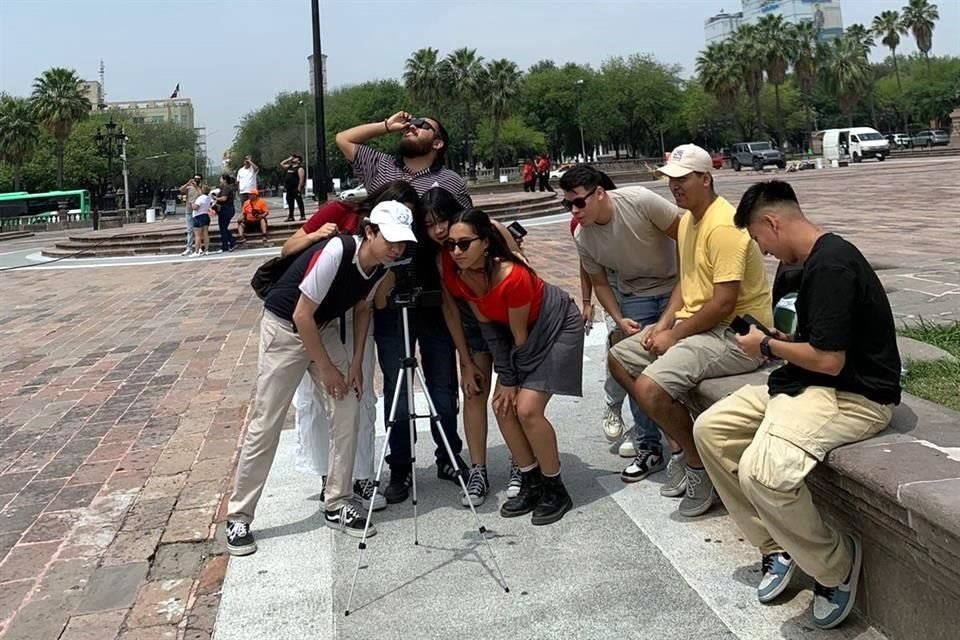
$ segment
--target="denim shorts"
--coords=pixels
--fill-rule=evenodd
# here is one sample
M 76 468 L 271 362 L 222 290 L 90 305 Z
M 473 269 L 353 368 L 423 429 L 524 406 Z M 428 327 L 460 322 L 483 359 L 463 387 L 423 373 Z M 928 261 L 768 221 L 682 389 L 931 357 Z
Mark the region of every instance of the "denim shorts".
M 193 227 L 196 228 L 208 227 L 210 224 L 210 216 L 207 214 L 201 214 L 193 217 Z
M 490 353 L 490 350 L 482 335 L 480 324 L 469 304 L 465 300 L 457 299 L 456 301 L 460 312 L 463 328 L 468 348 L 471 353 Z

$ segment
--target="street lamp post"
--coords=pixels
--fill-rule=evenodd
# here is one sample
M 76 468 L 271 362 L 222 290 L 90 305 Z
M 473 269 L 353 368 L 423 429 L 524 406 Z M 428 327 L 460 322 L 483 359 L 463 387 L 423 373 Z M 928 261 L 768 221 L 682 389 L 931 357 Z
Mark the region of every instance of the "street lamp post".
M 304 101 L 300 99 L 299 105 L 303 107 L 304 127 L 304 151 L 305 175 L 308 180 L 310 177 L 310 169 L 308 145 L 308 131 L 307 110 Z M 314 191 L 316 194 L 316 183 L 314 186 Z M 308 185 L 305 185 L 305 192 L 306 190 Z
M 316 132 L 316 147 L 317 159 L 315 172 L 314 191 L 320 203 L 326 202 L 328 193 L 326 146 L 325 141 L 323 62 L 320 25 L 320 0 L 310 0 L 312 11 L 313 41 L 314 71 L 314 101 Z
M 582 108 L 582 93 L 584 82 L 583 78 L 576 81 L 578 121 L 580 135 L 582 159 L 583 162 L 587 162 L 587 158 L 585 150 L 585 146 L 583 129 Z
M 107 181 L 111 186 L 113 180 L 112 161 L 115 156 L 120 156 L 124 161 L 125 196 L 129 198 L 127 186 L 126 155 L 125 147 L 127 138 L 122 126 L 118 127 L 111 117 L 110 121 L 103 126 L 106 130 L 105 135 L 98 126 L 94 139 L 95 146 L 99 155 L 107 159 Z

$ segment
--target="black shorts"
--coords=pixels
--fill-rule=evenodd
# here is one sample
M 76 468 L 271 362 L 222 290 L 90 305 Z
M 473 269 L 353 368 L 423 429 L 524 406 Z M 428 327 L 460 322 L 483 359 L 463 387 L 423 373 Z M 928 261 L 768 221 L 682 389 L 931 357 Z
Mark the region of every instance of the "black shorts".
M 261 225 L 260 220 L 250 221 L 244 220 L 240 222 L 242 223 L 244 233 L 261 230 Z
M 202 214 L 193 217 L 193 227 L 196 228 L 208 227 L 211 221 L 209 214 Z

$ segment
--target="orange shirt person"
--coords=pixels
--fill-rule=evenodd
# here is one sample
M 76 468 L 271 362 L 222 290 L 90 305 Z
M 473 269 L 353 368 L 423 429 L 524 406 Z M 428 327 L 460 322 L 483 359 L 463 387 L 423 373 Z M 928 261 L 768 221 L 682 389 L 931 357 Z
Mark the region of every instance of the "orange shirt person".
M 238 243 L 242 243 L 246 241 L 245 235 L 247 231 L 260 229 L 264 245 L 268 245 L 268 227 L 267 218 L 269 215 L 269 208 L 265 200 L 260 197 L 257 189 L 253 189 L 249 192 L 249 196 L 242 206 L 242 217 L 238 224 Z

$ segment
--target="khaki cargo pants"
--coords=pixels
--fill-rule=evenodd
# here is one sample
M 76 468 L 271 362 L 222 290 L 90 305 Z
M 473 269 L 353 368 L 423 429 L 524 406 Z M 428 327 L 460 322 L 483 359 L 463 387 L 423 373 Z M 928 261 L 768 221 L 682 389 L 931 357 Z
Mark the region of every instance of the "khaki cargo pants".
M 805 479 L 832 448 L 869 438 L 882 430 L 890 421 L 893 408 L 873 402 L 858 394 L 837 391 L 826 387 L 810 387 L 796 397 L 780 394 L 770 398 L 766 386 L 747 385 L 716 404 L 696 418 L 693 435 L 704 465 L 722 501 L 749 541 L 764 554 L 786 551 L 804 572 L 825 586 L 837 586 L 845 580 L 851 568 L 852 555 L 843 538 L 826 524 L 815 507 Z

